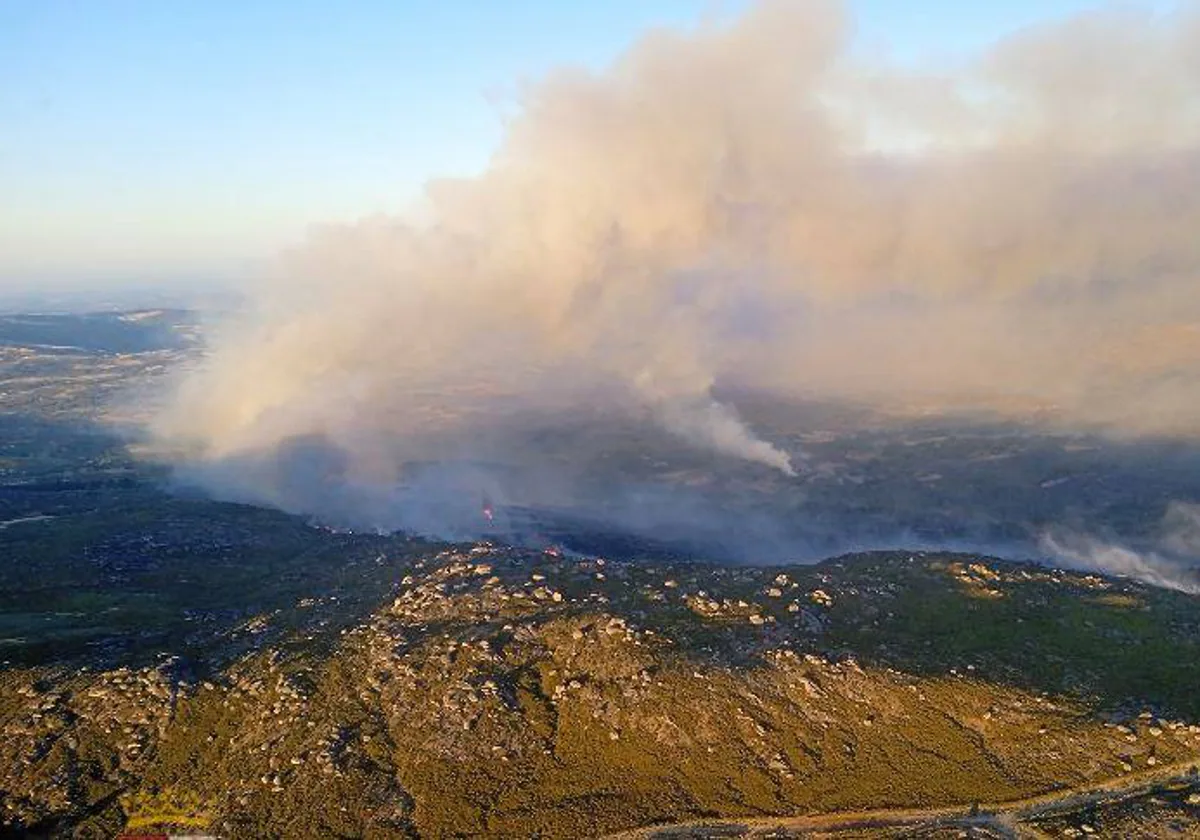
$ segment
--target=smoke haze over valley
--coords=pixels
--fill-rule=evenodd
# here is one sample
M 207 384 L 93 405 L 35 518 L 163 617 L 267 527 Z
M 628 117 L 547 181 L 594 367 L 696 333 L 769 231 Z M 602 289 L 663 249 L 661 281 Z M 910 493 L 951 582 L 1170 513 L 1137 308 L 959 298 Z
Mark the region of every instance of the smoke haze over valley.
M 1155 837 L 1200 833 L 1200 0 L 944 2 L 940 0 L 689 0 L 177 3 L 0 1 L 0 163 L 0 509 L 0 836 L 392 838 Z
M 840 3 L 769 0 L 734 19 L 648 33 L 603 72 L 562 68 L 524 90 L 489 169 L 476 178 L 434 181 L 411 214 L 325 228 L 288 253 L 239 314 L 214 328 L 204 358 L 178 377 L 150 426 L 156 454 L 174 465 L 181 480 L 224 498 L 267 504 L 335 525 L 464 537 L 494 534 L 555 541 L 567 520 L 585 529 L 613 528 L 742 560 L 811 559 L 859 547 L 952 545 L 1051 557 L 1194 589 L 1196 444 L 1200 420 L 1200 8 L 1189 3 L 1166 15 L 1113 6 L 1021 32 L 975 55 L 915 68 L 849 49 L 854 23 Z

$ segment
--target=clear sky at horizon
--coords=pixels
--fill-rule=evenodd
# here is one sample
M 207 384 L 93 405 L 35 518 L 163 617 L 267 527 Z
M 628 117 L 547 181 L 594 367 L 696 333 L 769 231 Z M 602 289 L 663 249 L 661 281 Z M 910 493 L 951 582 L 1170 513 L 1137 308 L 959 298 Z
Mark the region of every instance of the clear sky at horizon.
M 501 136 L 501 108 L 516 86 L 564 63 L 601 68 L 649 27 L 689 25 L 714 7 L 698 0 L 611 0 L 595 3 L 356 0 L 338 3 L 277 0 L 158 2 L 152 0 L 3 0 L 0 14 L 0 290 L 63 281 L 176 280 L 236 276 L 299 238 L 307 225 L 397 210 L 411 201 L 430 176 L 469 174 L 483 168 Z M 1023 26 L 1097 6 L 1085 0 L 1009 0 L 1003 3 L 965 3 L 946 0 L 851 0 L 859 48 L 887 49 L 908 61 L 971 51 Z

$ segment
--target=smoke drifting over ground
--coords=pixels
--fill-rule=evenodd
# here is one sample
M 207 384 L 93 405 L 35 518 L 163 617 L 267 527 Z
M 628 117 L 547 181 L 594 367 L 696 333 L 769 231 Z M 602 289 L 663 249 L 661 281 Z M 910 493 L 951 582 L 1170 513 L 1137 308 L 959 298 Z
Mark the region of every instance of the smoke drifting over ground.
M 412 218 L 378 218 L 322 231 L 287 257 L 278 277 L 253 291 L 250 312 L 218 331 L 205 364 L 185 378 L 154 428 L 196 478 L 223 493 L 308 513 L 447 534 L 467 530 L 481 494 L 518 504 L 604 499 L 593 478 L 596 465 L 632 447 L 612 429 L 634 429 L 639 458 L 658 464 L 691 448 L 777 488 L 805 469 L 799 430 L 752 424 L 724 394 L 742 388 L 780 401 L 835 400 L 898 416 L 935 413 L 997 417 L 1058 429 L 1194 439 L 1200 431 L 1200 14 L 1195 4 L 1160 17 L 1125 7 L 1099 11 L 1018 35 L 954 66 L 914 70 L 852 55 L 847 10 L 832 2 L 763 2 L 732 22 L 649 33 L 603 74 L 563 69 L 528 90 L 489 169 L 476 179 L 433 182 Z M 612 505 L 629 509 L 627 486 Z
M 1061 529 L 1041 535 L 1042 547 L 1054 558 L 1074 566 L 1129 577 L 1192 594 L 1200 594 L 1200 570 L 1186 568 L 1200 557 L 1200 505 L 1171 502 L 1157 530 L 1141 547 L 1106 541 L 1094 536 Z

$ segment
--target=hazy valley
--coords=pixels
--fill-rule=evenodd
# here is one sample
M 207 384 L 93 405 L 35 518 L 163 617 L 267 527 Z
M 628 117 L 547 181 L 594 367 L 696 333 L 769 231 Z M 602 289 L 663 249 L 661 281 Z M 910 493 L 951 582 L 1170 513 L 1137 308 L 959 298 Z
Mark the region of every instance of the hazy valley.
M 976 832 L 1170 833 L 1194 831 L 1200 811 L 1200 692 L 1200 612 L 1188 564 L 1162 553 L 1159 566 L 1102 568 L 1106 555 L 1079 555 L 1065 572 L 1037 536 L 1058 525 L 1151 553 L 1187 532 L 1169 513 L 1194 494 L 1195 450 L 1181 444 L 1121 443 L 994 424 L 956 426 L 813 406 L 785 408 L 742 396 L 738 408 L 779 446 L 802 455 L 795 478 L 671 445 L 650 427 L 576 424 L 523 430 L 525 445 L 584 465 L 563 481 L 531 476 L 519 446 L 508 463 L 480 461 L 435 486 L 445 498 L 430 520 L 461 535 L 411 534 L 208 498 L 140 451 L 128 395 L 144 397 L 203 348 L 202 335 L 188 312 L 9 318 L 0 325 L 4 356 L 0 635 L 0 798 L 8 830 L 89 837 L 170 824 L 232 836 L 594 836 L 677 822 L 676 835 Z M 772 824 L 767 817 L 873 812 L 855 822 Z M 814 562 L 850 549 L 893 548 Z M 1051 795 L 1007 812 L 1003 803 Z

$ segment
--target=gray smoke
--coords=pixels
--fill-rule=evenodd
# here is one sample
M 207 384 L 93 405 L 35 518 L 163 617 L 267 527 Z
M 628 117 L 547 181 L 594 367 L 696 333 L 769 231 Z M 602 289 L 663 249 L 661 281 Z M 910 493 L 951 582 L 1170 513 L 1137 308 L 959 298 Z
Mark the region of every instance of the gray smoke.
M 186 474 L 217 492 L 311 514 L 452 534 L 462 531 L 464 499 L 486 494 L 517 504 L 580 497 L 598 466 L 627 457 L 665 463 L 707 452 L 713 469 L 738 461 L 765 468 L 761 482 L 788 482 L 805 456 L 788 430 L 750 424 L 722 389 L 753 389 L 781 400 L 838 400 L 900 417 L 936 413 L 1002 417 L 1045 427 L 1194 438 L 1200 429 L 1200 15 L 1194 4 L 1160 17 L 1134 8 L 1104 9 L 1021 33 L 955 66 L 920 70 L 857 59 L 847 48 L 853 25 L 838 2 L 758 2 L 734 22 L 649 33 L 602 73 L 562 69 L 528 89 L 490 168 L 476 179 L 433 181 L 410 217 L 371 219 L 318 232 L 283 259 L 276 275 L 249 292 L 252 306 L 214 335 L 208 357 L 182 380 L 153 432 Z M 526 433 L 561 421 L 575 429 L 574 448 L 549 446 Z M 1088 552 L 1058 541 L 1062 556 Z
M 1064 529 L 1043 533 L 1041 540 L 1042 548 L 1053 558 L 1069 566 L 1125 577 L 1195 595 L 1200 594 L 1200 505 L 1171 502 L 1155 537 L 1147 546 L 1135 547 Z

